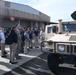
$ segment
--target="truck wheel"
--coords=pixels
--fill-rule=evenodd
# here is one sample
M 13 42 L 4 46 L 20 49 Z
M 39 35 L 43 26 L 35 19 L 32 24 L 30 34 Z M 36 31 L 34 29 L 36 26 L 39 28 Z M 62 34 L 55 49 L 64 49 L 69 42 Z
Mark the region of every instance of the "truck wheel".
M 58 71 L 59 61 L 59 55 L 57 54 L 53 54 L 49 53 L 47 60 L 48 59 L 47 61 L 48 67 L 51 71 L 57 75 L 58 75 Z

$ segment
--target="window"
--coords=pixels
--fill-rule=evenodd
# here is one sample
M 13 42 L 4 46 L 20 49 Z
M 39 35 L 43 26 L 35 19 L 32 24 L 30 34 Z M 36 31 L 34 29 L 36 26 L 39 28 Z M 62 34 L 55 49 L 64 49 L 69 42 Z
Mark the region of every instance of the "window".
M 10 7 L 10 3 L 9 2 L 5 2 L 5 7 Z
M 48 27 L 47 29 L 47 33 L 57 33 L 58 29 L 58 27 L 56 26 L 51 26 L 53 27 Z
M 47 33 L 52 33 L 52 27 L 48 27 L 47 29 Z
M 57 33 L 58 29 L 58 27 L 57 26 L 53 26 L 53 33 Z
M 63 31 L 67 32 L 66 31 L 76 32 L 76 24 L 70 24 L 66 25 L 63 25 Z

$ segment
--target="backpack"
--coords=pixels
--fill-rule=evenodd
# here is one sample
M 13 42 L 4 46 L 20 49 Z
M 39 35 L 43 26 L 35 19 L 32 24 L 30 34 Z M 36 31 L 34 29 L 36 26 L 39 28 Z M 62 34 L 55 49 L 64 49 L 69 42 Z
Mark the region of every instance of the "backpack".
M 7 45 L 11 45 L 13 43 L 12 38 L 12 33 L 11 35 L 12 29 L 12 27 L 9 31 L 8 29 L 5 35 L 5 44 Z
M 2 39 L 1 37 L 1 33 L 0 35 L 0 43 Z
M 29 36 L 30 35 L 26 33 L 25 35 L 24 33 L 24 39 L 27 40 L 25 39 L 30 40 Z

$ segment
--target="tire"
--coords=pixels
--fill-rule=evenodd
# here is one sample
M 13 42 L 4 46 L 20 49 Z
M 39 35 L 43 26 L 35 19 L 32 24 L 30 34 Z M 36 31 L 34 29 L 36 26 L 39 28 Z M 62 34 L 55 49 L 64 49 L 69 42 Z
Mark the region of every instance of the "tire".
M 49 53 L 48 56 L 47 61 L 48 67 L 54 74 L 58 75 L 59 62 L 59 55 L 57 54 L 53 54 Z

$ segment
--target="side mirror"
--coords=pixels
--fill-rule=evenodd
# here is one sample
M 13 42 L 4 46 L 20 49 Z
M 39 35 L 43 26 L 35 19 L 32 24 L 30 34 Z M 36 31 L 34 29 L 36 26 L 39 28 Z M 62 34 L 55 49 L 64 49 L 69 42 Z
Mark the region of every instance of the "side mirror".
M 71 16 L 75 21 L 76 19 L 76 11 L 74 11 L 71 15 Z

